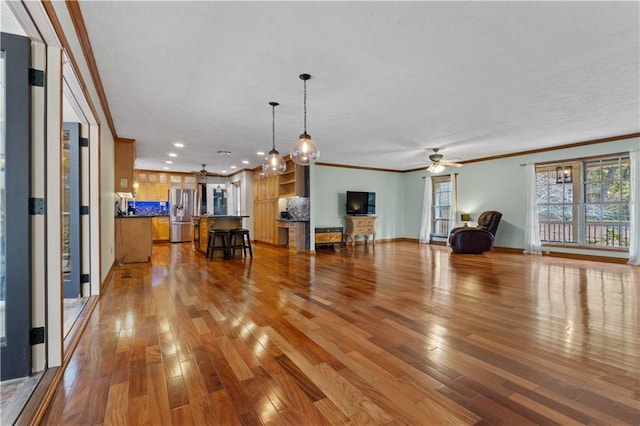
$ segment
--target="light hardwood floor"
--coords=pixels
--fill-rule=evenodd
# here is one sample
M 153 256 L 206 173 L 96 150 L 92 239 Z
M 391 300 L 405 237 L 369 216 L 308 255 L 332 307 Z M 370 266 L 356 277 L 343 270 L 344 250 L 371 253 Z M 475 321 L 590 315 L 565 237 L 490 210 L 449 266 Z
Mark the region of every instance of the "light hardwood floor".
M 519 424 L 640 424 L 640 267 L 494 252 L 477 255 L 452 255 L 447 247 L 399 242 L 350 247 L 338 253 L 322 251 L 315 255 L 290 255 L 287 249 L 255 244 L 253 259 L 207 260 L 186 244 L 156 245 L 151 264 L 127 265 L 116 270 L 94 312 L 44 419 L 47 424 L 115 425 L 206 424 Z

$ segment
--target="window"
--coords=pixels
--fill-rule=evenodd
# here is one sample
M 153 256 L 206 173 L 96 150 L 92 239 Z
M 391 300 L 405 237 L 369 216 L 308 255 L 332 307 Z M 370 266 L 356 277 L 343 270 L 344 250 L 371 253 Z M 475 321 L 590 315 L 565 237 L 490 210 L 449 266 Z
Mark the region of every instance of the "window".
M 629 247 L 630 225 L 630 157 L 620 157 L 622 158 L 604 159 L 585 162 L 585 181 L 584 185 L 585 201 L 585 242 L 589 245 L 612 247 Z
M 449 226 L 451 203 L 452 188 L 450 175 L 444 176 L 436 176 L 432 177 L 433 188 L 432 213 L 432 225 L 431 234 L 435 237 L 447 237 Z
M 582 160 L 556 164 L 540 165 L 536 167 L 538 217 L 540 228 L 540 237 L 542 242 L 570 245 L 579 245 L 603 248 L 628 248 L 630 231 L 630 161 L 628 156 L 618 156 Z

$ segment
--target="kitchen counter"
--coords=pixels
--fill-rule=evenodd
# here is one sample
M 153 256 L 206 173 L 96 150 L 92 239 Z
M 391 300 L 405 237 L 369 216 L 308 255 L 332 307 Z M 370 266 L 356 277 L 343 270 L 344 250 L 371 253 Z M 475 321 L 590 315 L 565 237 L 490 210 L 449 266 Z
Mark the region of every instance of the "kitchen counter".
M 250 216 L 244 215 L 202 215 L 201 218 L 223 219 L 230 219 L 247 218 Z
M 117 263 L 129 263 L 146 262 L 150 259 L 152 252 L 152 221 L 151 217 L 131 216 L 122 216 L 115 219 L 115 259 Z
M 283 219 L 276 220 L 278 229 L 278 244 L 287 247 L 291 253 L 301 253 L 306 251 L 306 237 L 309 220 Z
M 198 225 L 199 235 L 196 247 L 202 254 L 206 254 L 208 236 L 209 232 L 215 229 L 229 230 L 243 228 L 243 219 L 250 217 L 246 215 L 204 215 L 193 219 L 199 222 Z
M 167 215 L 127 215 L 125 216 L 116 216 L 115 218 L 119 219 L 134 218 L 144 218 L 163 217 L 170 217 Z

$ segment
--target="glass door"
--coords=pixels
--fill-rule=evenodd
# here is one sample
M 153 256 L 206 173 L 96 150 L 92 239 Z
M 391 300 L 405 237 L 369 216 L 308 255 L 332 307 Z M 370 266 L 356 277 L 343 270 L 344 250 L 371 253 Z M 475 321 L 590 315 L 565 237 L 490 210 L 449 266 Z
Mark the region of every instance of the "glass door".
M 1 32 L 0 37 L 0 339 L 1 357 L 0 379 L 4 381 L 29 375 L 31 368 L 31 350 L 29 344 L 29 336 L 31 320 L 31 279 L 30 260 L 31 246 L 29 205 L 30 177 L 30 88 L 28 78 L 30 62 L 30 40 L 26 37 Z
M 80 276 L 81 272 L 80 241 L 80 163 L 80 123 L 64 123 L 62 143 L 62 205 L 63 209 L 62 228 L 63 235 L 62 260 L 62 267 L 64 282 L 64 299 L 75 299 L 81 296 Z

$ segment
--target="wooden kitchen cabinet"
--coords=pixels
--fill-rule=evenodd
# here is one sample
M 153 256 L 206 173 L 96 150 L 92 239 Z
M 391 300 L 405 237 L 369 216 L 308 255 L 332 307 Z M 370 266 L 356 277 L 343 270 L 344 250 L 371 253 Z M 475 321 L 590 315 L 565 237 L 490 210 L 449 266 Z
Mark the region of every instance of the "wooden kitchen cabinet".
M 277 220 L 279 216 L 278 206 L 279 186 L 278 176 L 268 176 L 270 177 L 261 176 L 261 171 L 256 171 L 254 179 L 254 225 L 253 240 L 278 245 Z
M 170 241 L 170 225 L 168 216 L 157 216 L 152 218 L 153 240 L 156 241 Z
M 278 200 L 277 199 L 269 200 L 256 201 L 254 205 L 254 240 L 274 244 L 278 244 L 277 223 L 277 219 L 279 214 L 278 209 Z
M 364 242 L 367 244 L 370 236 L 372 236 L 372 242 L 375 246 L 375 224 L 376 216 L 345 216 L 346 226 L 345 239 L 348 244 L 350 238 L 352 246 L 355 242 L 355 237 L 364 236 L 365 238 Z
M 137 187 L 134 191 L 134 194 L 137 201 L 168 201 L 168 192 L 171 186 L 169 175 L 161 172 L 155 172 L 145 171 L 143 172 L 135 172 L 134 177 Z
M 114 160 L 115 192 L 121 192 L 130 193 L 134 191 L 134 178 L 133 174 L 135 158 L 135 139 L 117 138 L 114 141 Z
M 134 180 L 137 187 L 134 190 L 134 194 L 137 201 L 168 201 L 168 189 L 196 189 L 196 179 L 194 175 L 185 173 L 173 173 L 169 174 L 165 172 L 160 172 L 145 170 L 136 170 L 134 173 Z

